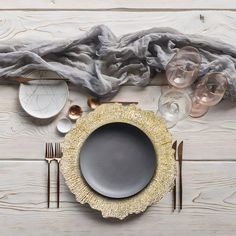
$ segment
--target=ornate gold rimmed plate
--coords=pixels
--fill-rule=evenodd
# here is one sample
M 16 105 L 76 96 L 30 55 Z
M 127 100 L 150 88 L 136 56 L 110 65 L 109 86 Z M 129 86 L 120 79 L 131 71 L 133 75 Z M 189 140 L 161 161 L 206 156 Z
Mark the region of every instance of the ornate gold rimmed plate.
M 176 168 L 171 145 L 171 136 L 166 127 L 164 121 L 152 112 L 141 110 L 134 105 L 124 106 L 120 104 L 105 104 L 100 106 L 94 111 L 77 121 L 76 126 L 66 135 L 63 150 L 63 157 L 61 163 L 61 169 L 67 184 L 78 201 L 83 204 L 88 203 L 91 207 L 100 211 L 104 217 L 113 217 L 122 219 L 130 214 L 143 212 L 149 205 L 160 200 L 172 188 L 176 172 Z

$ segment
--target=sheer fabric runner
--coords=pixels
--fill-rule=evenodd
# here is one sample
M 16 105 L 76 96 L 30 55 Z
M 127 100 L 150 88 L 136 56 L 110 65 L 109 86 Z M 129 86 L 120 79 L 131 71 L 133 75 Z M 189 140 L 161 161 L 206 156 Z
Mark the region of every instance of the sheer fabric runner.
M 236 100 L 236 48 L 226 43 L 202 36 L 182 34 L 175 30 L 170 28 L 154 28 L 133 33 L 128 34 L 118 38 L 113 34 L 109 28 L 103 25 L 99 25 L 92 28 L 85 34 L 76 39 L 60 42 L 51 42 L 20 44 L 11 45 L 6 43 L 0 45 L 0 77 L 4 79 L 23 75 L 33 70 L 48 70 L 53 71 L 66 78 L 76 85 L 85 87 L 95 94 L 100 97 L 110 95 L 118 91 L 120 86 L 128 82 L 134 85 L 144 86 L 148 84 L 154 74 L 165 70 L 166 65 L 179 48 L 188 45 L 198 48 L 202 56 L 202 62 L 198 80 L 205 74 L 210 71 L 219 71 L 224 72 L 228 76 L 229 86 L 225 97 Z

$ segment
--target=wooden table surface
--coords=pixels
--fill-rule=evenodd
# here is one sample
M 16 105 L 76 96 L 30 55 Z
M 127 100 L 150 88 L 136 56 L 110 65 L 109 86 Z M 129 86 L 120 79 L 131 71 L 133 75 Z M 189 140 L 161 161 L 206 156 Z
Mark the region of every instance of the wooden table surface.
M 70 105 L 77 103 L 87 110 L 86 100 L 87 96 L 71 86 L 70 91 L 70 98 L 65 108 L 57 118 L 49 123 L 35 120 L 27 115 L 19 105 L 18 96 L 18 86 L 1 83 L 0 88 L 0 222 L 1 236 L 26 235 L 77 235 L 81 236 L 100 235 L 156 235 L 161 236 L 182 235 L 220 235 L 225 236 L 236 235 L 236 130 L 236 103 L 225 101 L 210 109 L 209 113 L 200 119 L 188 119 L 180 123 L 171 130 L 174 139 L 184 140 L 185 144 L 183 168 L 183 211 L 173 213 L 171 205 L 172 198 L 170 193 L 159 203 L 152 206 L 144 213 L 136 216 L 132 216 L 123 221 L 103 219 L 98 212 L 77 203 L 62 179 L 61 194 L 61 209 L 56 209 L 56 165 L 52 169 L 52 209 L 47 209 L 46 187 L 47 167 L 44 158 L 44 142 L 49 141 L 62 141 L 63 137 L 57 134 L 55 127 L 58 119 L 65 116 Z M 18 0 L 6 1 L 0 0 L 0 41 L 12 42 L 16 41 L 31 42 L 35 41 L 71 39 L 84 33 L 92 26 L 99 24 L 107 24 L 117 36 L 123 34 L 153 27 L 172 27 L 184 33 L 199 34 L 223 40 L 236 46 L 236 2 L 232 0 L 198 0 L 175 0 L 171 1 L 161 0 L 112 0 L 108 1 L 104 0 L 43 0 L 39 1 L 25 0 Z M 158 77 L 148 86 L 142 89 L 128 85 L 123 87 L 113 100 L 137 100 L 141 108 L 156 111 L 160 90 Z

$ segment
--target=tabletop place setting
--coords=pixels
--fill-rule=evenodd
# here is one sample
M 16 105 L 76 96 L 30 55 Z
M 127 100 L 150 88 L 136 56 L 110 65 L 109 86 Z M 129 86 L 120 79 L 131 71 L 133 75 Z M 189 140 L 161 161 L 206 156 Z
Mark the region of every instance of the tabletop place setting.
M 184 144 L 188 145 L 189 141 L 173 140 L 171 130 L 176 124 L 189 116 L 197 118 L 206 114 L 210 107 L 220 102 L 224 95 L 227 88 L 227 75 L 221 72 L 212 71 L 205 74 L 198 80 L 202 58 L 198 49 L 190 46 L 185 46 L 177 50 L 166 66 L 166 78 L 169 86 L 164 86 L 157 105 L 157 112 L 142 110 L 137 101 L 104 100 L 98 97 L 87 96 L 87 110 L 80 104 L 72 104 L 65 115 L 58 120 L 55 128 L 61 135 L 65 136 L 62 143 L 45 142 L 45 160 L 47 164 L 47 183 L 45 188 L 47 197 L 47 208 L 50 208 L 51 191 L 50 187 L 51 179 L 50 167 L 52 162 L 57 162 L 57 208 L 64 206 L 60 202 L 60 171 L 67 185 L 79 203 L 83 204 L 88 203 L 92 209 L 99 210 L 104 218 L 117 218 L 121 220 L 131 214 L 144 212 L 151 205 L 160 201 L 168 192 L 172 191 L 172 210 L 180 213 L 184 208 L 184 184 L 182 163 L 184 158 Z M 69 96 L 68 78 L 54 77 L 47 77 L 40 72 L 38 77 L 17 77 L 16 81 L 20 83 L 19 94 L 20 103 L 25 112 L 38 119 L 48 119 L 58 116 L 67 103 Z
M 97 41 L 93 42 L 94 30 L 93 28 L 77 46 L 77 40 L 60 50 L 66 50 L 54 55 L 54 51 L 50 51 L 42 57 L 46 62 L 27 74 L 20 73 L 12 79 L 19 84 L 19 102 L 23 110 L 30 116 L 39 120 L 48 120 L 53 123 L 55 134 L 59 134 L 60 142 L 46 138 L 42 146 L 47 173 L 45 185 L 45 208 L 54 208 L 51 203 L 52 194 L 51 187 L 51 182 L 56 180 L 56 208 L 63 209 L 64 205 L 60 202 L 61 186 L 62 180 L 66 184 L 69 190 L 79 204 L 86 204 L 104 218 L 114 218 L 122 220 L 133 214 L 140 214 L 155 203 L 157 207 L 159 203 L 170 192 L 172 199 L 169 206 L 170 214 L 181 214 L 185 211 L 186 190 L 184 177 L 188 178 L 182 164 L 188 157 L 185 152 L 185 148 L 192 145 L 191 139 L 181 138 L 180 134 L 177 140 L 173 131 L 177 125 L 187 119 L 189 123 L 195 119 L 200 119 L 222 100 L 234 96 L 232 89 L 234 85 L 232 73 L 219 58 L 221 51 L 206 49 L 205 41 L 194 41 L 194 36 L 188 36 L 189 41 L 184 38 L 175 41 L 176 32 L 170 32 L 158 42 L 158 36 L 146 49 L 145 56 L 136 55 L 132 44 L 124 48 L 126 44 L 135 39 L 130 36 L 124 36 L 116 47 L 99 36 L 101 44 L 94 46 Z M 141 91 L 152 79 L 152 74 L 158 75 L 159 72 L 165 73 L 166 85 L 161 87 L 157 102 L 155 111 L 142 109 L 142 100 L 128 99 L 117 99 L 113 96 L 119 93 L 119 88 L 126 83 L 130 83 L 134 86 L 139 85 Z M 79 87 L 87 97 L 85 102 L 74 102 L 70 100 L 70 89 L 74 86 Z M 56 162 L 56 179 L 51 173 L 51 164 Z M 149 31 L 138 34 L 137 45 L 143 43 L 138 40 L 146 35 Z M 107 35 L 108 29 L 101 26 L 102 36 Z M 157 32 L 152 33 L 161 36 L 163 32 Z M 97 51 L 91 53 L 95 47 Z M 170 37 L 167 42 L 162 42 Z M 79 65 L 76 60 L 81 60 Z M 68 56 L 67 60 L 63 61 Z
M 119 0 L 108 1 L 102 0 L 82 1 L 66 0 L 22 1 L 2 1 L 0 15 L 0 154 L 0 236 L 149 236 L 236 236 L 236 48 L 236 0 L 219 1 L 177 0 L 173 1 Z

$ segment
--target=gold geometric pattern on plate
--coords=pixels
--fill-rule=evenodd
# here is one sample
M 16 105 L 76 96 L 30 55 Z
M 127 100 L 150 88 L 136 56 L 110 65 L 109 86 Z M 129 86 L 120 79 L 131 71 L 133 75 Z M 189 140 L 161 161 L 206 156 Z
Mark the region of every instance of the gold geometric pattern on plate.
M 147 207 L 156 202 L 160 201 L 166 193 L 172 189 L 176 175 L 176 164 L 173 155 L 172 142 L 171 135 L 167 129 L 164 120 L 156 115 L 151 111 L 144 111 L 138 108 L 134 105 L 124 106 L 120 104 L 104 104 L 99 106 L 96 110 L 77 120 L 76 127 L 71 130 L 66 136 L 63 146 L 63 155 L 61 163 L 61 171 L 69 188 L 76 198 L 76 200 L 82 204 L 88 203 L 92 208 L 101 212 L 103 217 L 111 217 L 123 219 L 130 214 L 136 214 L 145 211 Z M 124 122 L 135 126 L 142 130 L 150 139 L 157 154 L 157 166 L 153 177 L 150 182 L 145 188 L 135 195 L 128 198 L 118 199 L 114 199 L 103 196 L 91 189 L 82 177 L 79 166 L 79 155 L 81 147 L 89 135 L 100 126 L 114 122 Z

